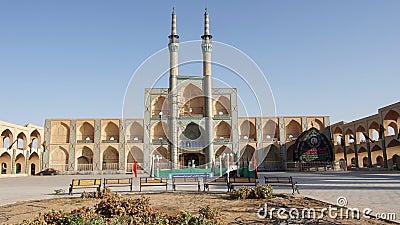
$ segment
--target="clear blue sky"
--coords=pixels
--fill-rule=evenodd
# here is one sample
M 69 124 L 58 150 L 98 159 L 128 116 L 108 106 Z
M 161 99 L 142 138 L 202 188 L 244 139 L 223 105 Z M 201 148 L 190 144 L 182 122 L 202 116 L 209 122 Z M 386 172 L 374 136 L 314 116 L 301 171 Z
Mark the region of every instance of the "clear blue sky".
M 123 98 L 128 81 L 135 70 L 146 58 L 167 45 L 170 28 L 170 15 L 172 6 L 176 7 L 178 19 L 178 31 L 181 41 L 196 40 L 202 35 L 204 6 L 209 6 L 211 32 L 215 40 L 233 45 L 251 56 L 267 76 L 276 100 L 277 114 L 282 115 L 330 115 L 332 122 L 343 120 L 349 121 L 375 113 L 377 108 L 399 101 L 400 61 L 400 1 L 354 0 L 321 1 L 317 0 L 301 1 L 93 1 L 8 1 L 2 0 L 0 5 L 0 82 L 2 101 L 0 112 L 0 119 L 19 124 L 31 123 L 43 125 L 45 118 L 106 117 L 121 117 Z M 202 73 L 200 69 L 193 74 Z

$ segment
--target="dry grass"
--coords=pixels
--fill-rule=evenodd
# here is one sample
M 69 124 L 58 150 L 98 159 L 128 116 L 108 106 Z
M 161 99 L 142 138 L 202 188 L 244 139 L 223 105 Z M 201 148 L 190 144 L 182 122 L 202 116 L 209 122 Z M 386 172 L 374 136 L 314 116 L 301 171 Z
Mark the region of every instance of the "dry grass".
M 319 209 L 330 206 L 327 203 L 299 196 L 285 195 L 277 195 L 273 198 L 268 200 L 231 200 L 227 194 L 199 193 L 178 193 L 148 193 L 143 195 L 150 197 L 150 201 L 153 208 L 162 212 L 170 214 L 175 214 L 182 210 L 197 213 L 199 208 L 209 205 L 220 210 L 224 218 L 225 224 L 289 224 L 290 221 L 280 220 L 273 218 L 272 220 L 268 218 L 262 219 L 257 216 L 257 210 L 267 202 L 269 210 L 272 207 L 297 208 L 300 210 L 304 208 L 314 208 Z M 84 206 L 92 206 L 100 200 L 93 199 L 68 198 L 59 198 L 50 200 L 22 202 L 0 207 L 0 224 L 11 224 L 21 222 L 25 219 L 31 219 L 40 212 L 46 212 L 52 209 L 62 209 L 67 211 Z M 363 225 L 372 224 L 394 224 L 396 223 L 387 222 L 374 219 L 363 219 L 358 220 L 344 219 L 331 219 L 326 216 L 320 221 L 310 220 L 305 220 L 291 221 L 291 224 L 355 224 Z M 133 198 L 137 197 L 141 194 L 126 194 L 125 197 Z

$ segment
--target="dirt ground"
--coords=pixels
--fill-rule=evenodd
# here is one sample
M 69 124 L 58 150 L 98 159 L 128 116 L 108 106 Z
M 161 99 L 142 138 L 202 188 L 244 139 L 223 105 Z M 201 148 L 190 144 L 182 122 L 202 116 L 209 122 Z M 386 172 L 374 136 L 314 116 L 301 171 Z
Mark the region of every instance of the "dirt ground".
M 299 196 L 285 195 L 275 195 L 272 199 L 266 200 L 230 200 L 228 195 L 223 193 L 181 193 L 149 193 L 141 195 L 149 197 L 153 208 L 162 212 L 170 214 L 175 214 L 182 210 L 189 211 L 196 214 L 199 208 L 209 205 L 220 210 L 224 218 L 224 224 L 330 224 L 353 224 L 357 225 L 378 224 L 397 224 L 372 218 L 370 219 L 361 218 L 360 220 L 354 219 L 330 219 L 326 212 L 325 215 L 321 220 L 305 219 L 289 220 L 278 218 L 275 211 L 271 220 L 269 215 L 265 218 L 261 218 L 257 215 L 264 216 L 264 210 L 258 210 L 265 207 L 265 203 L 268 204 L 267 209 L 284 207 L 288 211 L 292 208 L 297 208 L 301 215 L 301 210 L 305 208 L 315 208 L 317 212 L 317 216 L 321 215 L 320 209 L 328 208 L 329 204 L 315 200 Z M 66 211 L 70 211 L 78 207 L 95 205 L 100 200 L 92 199 L 83 199 L 79 197 L 68 198 L 61 197 L 49 200 L 20 202 L 13 204 L 0 206 L 0 224 L 13 224 L 21 222 L 25 219 L 32 219 L 40 212 L 46 212 L 52 209 L 62 209 Z M 139 197 L 141 194 L 127 194 L 123 196 L 131 198 Z M 340 216 L 340 209 L 337 211 Z

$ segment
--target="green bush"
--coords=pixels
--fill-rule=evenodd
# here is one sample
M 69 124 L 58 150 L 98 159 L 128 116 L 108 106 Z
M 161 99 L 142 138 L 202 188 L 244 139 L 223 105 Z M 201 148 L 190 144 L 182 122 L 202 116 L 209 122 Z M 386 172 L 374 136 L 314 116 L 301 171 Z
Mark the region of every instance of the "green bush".
M 231 194 L 230 197 L 233 199 L 266 199 L 271 198 L 273 194 L 273 190 L 271 186 L 269 184 L 265 184 L 263 185 L 258 185 L 254 188 L 250 188 L 246 186 L 244 186 L 240 189 L 234 189 Z

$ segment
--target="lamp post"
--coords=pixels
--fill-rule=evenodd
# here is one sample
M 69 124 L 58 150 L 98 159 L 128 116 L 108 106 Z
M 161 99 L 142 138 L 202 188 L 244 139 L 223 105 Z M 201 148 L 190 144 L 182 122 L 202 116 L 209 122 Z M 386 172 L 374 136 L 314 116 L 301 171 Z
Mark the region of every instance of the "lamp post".
M 151 155 L 151 177 L 154 177 L 154 163 L 155 159 L 154 161 L 154 155 Z
M 159 177 L 160 167 L 160 163 L 159 162 L 162 158 L 162 156 L 156 155 L 155 156 L 156 160 L 157 158 L 157 177 Z
M 223 155 L 226 153 L 223 153 L 223 154 L 219 156 L 219 172 L 221 178 L 222 176 L 222 161 Z

